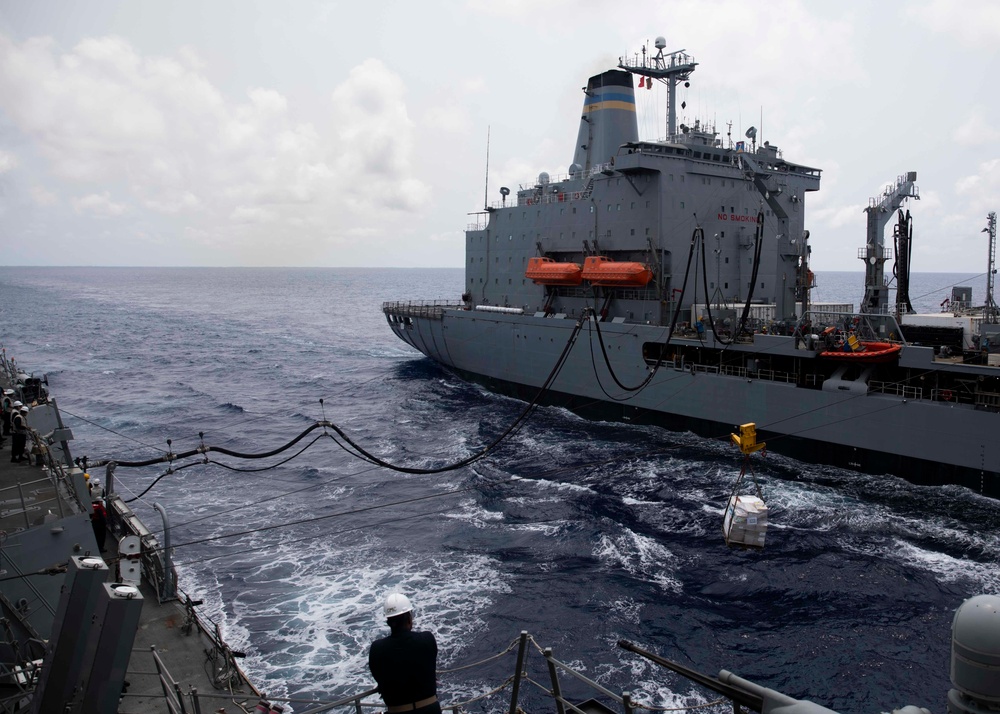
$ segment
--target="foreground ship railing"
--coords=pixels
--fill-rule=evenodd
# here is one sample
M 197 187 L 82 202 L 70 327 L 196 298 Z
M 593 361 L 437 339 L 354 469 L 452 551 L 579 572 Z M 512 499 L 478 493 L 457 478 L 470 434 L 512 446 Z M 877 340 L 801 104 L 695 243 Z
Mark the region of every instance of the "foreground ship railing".
M 498 685 L 465 700 L 442 703 L 442 709 L 457 714 L 477 703 L 490 712 L 506 709 L 509 714 L 537 709 L 522 701 L 522 686 L 532 685 L 540 692 L 544 700 L 537 710 L 550 710 L 550 698 L 557 714 L 634 714 L 636 710 L 659 711 L 692 711 L 728 704 L 738 713 L 745 711 L 781 711 L 787 714 L 836 714 L 832 710 L 808 700 L 799 700 L 722 670 L 715 676 L 708 675 L 656 654 L 623 639 L 617 643 L 620 648 L 681 676 L 720 696 L 710 701 L 699 695 L 687 695 L 683 705 L 668 708 L 644 702 L 629 691 L 615 691 L 555 657 L 552 648 L 539 645 L 527 631 L 523 631 L 504 650 L 479 661 L 438 671 L 439 678 L 452 672 L 480 667 L 489 667 L 502 658 L 514 656 L 514 672 Z M 948 693 L 949 713 L 964 714 L 992 711 L 1000 688 L 991 672 L 1000 650 L 1000 596 L 979 595 L 964 602 L 956 611 L 952 626 L 952 657 L 951 680 L 954 687 Z M 257 711 L 274 711 L 274 703 L 306 704 L 305 714 L 351 709 L 356 714 L 363 714 L 364 709 L 384 709 L 382 702 L 365 700 L 377 694 L 374 688 L 329 702 L 289 698 L 271 698 L 270 702 L 260 701 Z M 215 700 L 221 695 L 207 695 L 192 691 L 187 695 L 194 712 L 208 711 L 201 699 Z M 169 684 L 176 692 L 177 712 L 184 712 L 184 697 L 166 672 L 161 671 L 165 693 Z M 927 710 L 910 705 L 895 711 L 907 714 L 926 714 Z M 541 656 L 528 663 L 533 651 Z M 242 705 L 249 711 L 249 700 Z

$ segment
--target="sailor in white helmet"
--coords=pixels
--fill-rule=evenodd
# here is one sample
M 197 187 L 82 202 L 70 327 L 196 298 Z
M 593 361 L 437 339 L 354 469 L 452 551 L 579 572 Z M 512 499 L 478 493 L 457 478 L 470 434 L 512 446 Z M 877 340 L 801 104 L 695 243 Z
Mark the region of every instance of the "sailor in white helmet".
M 437 646 L 432 632 L 413 632 L 413 607 L 408 598 L 400 593 L 392 593 L 385 600 L 384 613 L 392 634 L 373 642 L 369 654 L 369 667 L 378 684 L 378 690 L 386 705 L 388 714 L 401 714 L 405 712 L 419 712 L 423 714 L 440 714 L 441 708 L 436 695 L 436 668 Z
M 13 412 L 11 418 L 12 441 L 11 458 L 11 463 L 18 463 L 25 459 L 24 453 L 27 437 L 27 423 L 26 418 L 29 411 L 29 408 L 22 405 L 20 401 L 15 401 L 13 407 Z

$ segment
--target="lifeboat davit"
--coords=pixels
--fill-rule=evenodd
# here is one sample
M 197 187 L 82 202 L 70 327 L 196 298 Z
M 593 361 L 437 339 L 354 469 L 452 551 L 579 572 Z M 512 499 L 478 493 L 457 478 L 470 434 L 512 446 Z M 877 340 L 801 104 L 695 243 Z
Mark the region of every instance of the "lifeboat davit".
M 580 285 L 582 281 L 582 270 L 580 265 L 576 263 L 561 263 L 545 257 L 534 257 L 529 259 L 525 277 L 532 280 L 535 284 L 557 286 L 573 286 Z
M 861 342 L 861 349 L 857 351 L 830 350 L 821 352 L 821 357 L 851 362 L 875 363 L 891 361 L 897 357 L 902 345 L 896 343 L 878 342 Z
M 637 262 L 616 262 L 602 256 L 592 256 L 585 259 L 582 278 L 597 286 L 612 286 L 641 287 L 646 285 L 652 280 L 652 271 L 644 264 Z

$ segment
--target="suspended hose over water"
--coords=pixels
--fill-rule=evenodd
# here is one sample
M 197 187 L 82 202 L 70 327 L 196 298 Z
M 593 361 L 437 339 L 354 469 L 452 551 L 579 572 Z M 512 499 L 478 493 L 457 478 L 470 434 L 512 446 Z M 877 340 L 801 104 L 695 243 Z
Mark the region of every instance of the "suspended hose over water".
M 551 387 L 564 365 L 581 329 L 584 317 L 581 317 L 574 327 L 560 355 L 545 381 L 534 397 L 512 424 L 488 445 L 475 454 L 459 461 L 435 468 L 422 468 L 408 467 L 392 464 L 367 451 L 353 440 L 336 424 L 327 420 L 318 421 L 308 427 L 291 441 L 267 452 L 253 453 L 240 452 L 217 446 L 205 445 L 177 454 L 171 452 L 155 458 L 139 461 L 118 461 L 107 459 L 95 462 L 94 467 L 114 463 L 120 467 L 142 467 L 165 462 L 170 463 L 202 454 L 215 452 L 242 459 L 260 459 L 275 456 L 291 448 L 316 429 L 331 429 L 341 439 L 326 434 L 349 453 L 369 463 L 402 473 L 427 475 L 441 473 L 458 469 L 473 463 L 489 454 L 505 440 L 517 432 L 537 407 L 541 398 Z

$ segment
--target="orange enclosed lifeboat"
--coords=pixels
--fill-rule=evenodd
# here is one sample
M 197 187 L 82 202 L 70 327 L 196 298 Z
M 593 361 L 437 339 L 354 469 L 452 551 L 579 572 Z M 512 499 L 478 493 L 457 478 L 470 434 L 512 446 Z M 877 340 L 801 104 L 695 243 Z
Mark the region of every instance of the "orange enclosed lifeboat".
M 644 264 L 637 262 L 616 262 L 602 256 L 592 256 L 585 259 L 583 271 L 583 279 L 589 281 L 596 286 L 610 286 L 641 287 L 646 285 L 652 280 L 652 271 Z
M 545 257 L 534 257 L 529 259 L 525 277 L 532 280 L 536 284 L 558 286 L 573 286 L 580 285 L 582 281 L 582 269 L 578 263 L 561 263 Z

